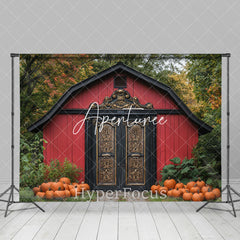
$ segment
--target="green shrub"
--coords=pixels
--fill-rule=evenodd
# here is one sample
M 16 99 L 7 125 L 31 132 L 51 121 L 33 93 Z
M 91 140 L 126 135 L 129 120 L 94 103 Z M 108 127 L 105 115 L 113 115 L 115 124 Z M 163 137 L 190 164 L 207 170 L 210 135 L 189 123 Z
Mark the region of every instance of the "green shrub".
M 208 184 L 219 188 L 221 184 L 221 182 L 218 177 L 218 173 L 216 176 L 216 172 L 214 169 L 214 165 L 212 164 L 208 164 L 201 166 L 196 166 L 195 161 L 195 159 L 189 159 L 185 158 L 182 162 L 182 164 L 180 158 L 176 157 L 176 158 L 171 159 L 172 164 L 167 165 L 162 169 L 161 174 L 162 178 L 162 182 L 166 180 L 169 177 L 178 180 L 178 179 L 185 184 L 190 181 L 196 181 L 199 177 L 203 180 Z
M 199 171 L 194 164 L 194 160 L 192 159 L 187 159 L 185 158 L 181 164 L 181 159 L 177 157 L 170 160 L 173 164 L 165 165 L 161 172 L 162 177 L 162 181 L 165 181 L 168 177 L 178 180 L 178 179 L 185 184 L 191 180 L 195 181 L 196 180 L 198 179 L 199 175 Z
M 48 166 L 47 165 L 46 174 L 46 180 L 49 181 L 54 181 L 62 177 L 68 177 L 71 181 L 72 182 L 76 182 L 79 177 L 79 175 L 82 171 L 82 169 L 74 164 L 65 159 L 63 163 L 60 163 L 60 161 L 56 159 L 57 160 L 52 160 Z

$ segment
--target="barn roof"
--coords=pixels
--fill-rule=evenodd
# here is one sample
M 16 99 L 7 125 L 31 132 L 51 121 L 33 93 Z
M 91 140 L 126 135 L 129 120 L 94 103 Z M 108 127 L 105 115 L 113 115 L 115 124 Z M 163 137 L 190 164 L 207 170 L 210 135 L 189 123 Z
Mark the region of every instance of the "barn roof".
M 101 72 L 74 85 L 67 90 L 57 102 L 44 116 L 34 123 L 27 129 L 31 132 L 36 132 L 42 129 L 45 124 L 50 120 L 61 110 L 64 105 L 69 99 L 72 96 L 77 92 L 85 87 L 102 78 L 109 74 L 120 71 L 124 71 L 152 85 L 158 89 L 167 93 L 168 93 L 177 105 L 190 120 L 198 126 L 200 135 L 208 133 L 212 131 L 212 127 L 208 125 L 194 115 L 191 111 L 182 101 L 171 88 L 164 84 L 156 80 L 137 71 L 127 66 L 121 62 L 118 62 L 117 64 Z

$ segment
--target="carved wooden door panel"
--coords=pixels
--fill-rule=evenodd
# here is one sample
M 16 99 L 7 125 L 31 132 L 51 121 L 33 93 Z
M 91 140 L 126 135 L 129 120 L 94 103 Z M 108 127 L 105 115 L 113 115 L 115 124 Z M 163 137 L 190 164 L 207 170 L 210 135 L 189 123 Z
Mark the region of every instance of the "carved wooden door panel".
M 97 146 L 96 167 L 96 181 L 97 185 L 116 185 L 116 174 L 117 176 L 116 167 L 116 126 L 114 126 L 110 124 L 104 124 L 103 128 L 100 132 L 98 128 L 96 138 L 97 136 Z
M 145 127 L 140 125 L 141 124 L 137 124 L 130 126 L 126 126 L 126 185 L 144 185 L 145 183 L 145 169 L 146 171 L 145 164 Z

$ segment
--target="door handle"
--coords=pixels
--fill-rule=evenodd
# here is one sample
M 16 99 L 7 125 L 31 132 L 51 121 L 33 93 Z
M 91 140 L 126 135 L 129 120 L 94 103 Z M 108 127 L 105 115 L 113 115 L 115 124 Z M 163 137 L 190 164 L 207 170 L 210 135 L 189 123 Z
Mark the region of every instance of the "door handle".
M 135 153 L 130 155 L 133 157 L 140 157 L 142 155 Z
M 112 155 L 108 153 L 105 153 L 101 155 L 104 157 L 110 157 Z

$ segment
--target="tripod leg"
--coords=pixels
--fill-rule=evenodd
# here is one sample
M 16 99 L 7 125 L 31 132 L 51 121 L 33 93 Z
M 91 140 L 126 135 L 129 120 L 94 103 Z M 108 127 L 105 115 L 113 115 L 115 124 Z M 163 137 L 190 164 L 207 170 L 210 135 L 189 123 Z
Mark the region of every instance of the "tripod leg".
M 236 216 L 236 214 L 234 205 L 231 194 L 230 189 L 230 185 L 227 189 L 230 200 L 232 207 L 234 215 L 235 218 Z
M 225 186 L 222 190 L 222 192 L 226 190 L 227 186 Z
M 19 192 L 19 189 L 15 187 L 15 184 L 14 187 L 17 192 Z
M 8 200 L 5 212 L 5 215 L 4 215 L 6 218 L 8 210 L 10 204 L 10 200 L 13 193 L 13 189 L 14 188 L 10 187 L 11 189 Z
M 43 209 L 37 204 L 33 201 L 30 202 L 33 204 L 37 207 L 43 212 L 45 212 L 45 210 Z
M 198 212 L 208 204 L 210 202 L 206 202 L 206 203 L 201 206 L 201 207 L 196 210 L 196 212 Z
M 0 196 L 1 197 L 8 192 L 11 188 L 11 186 L 3 192 Z

